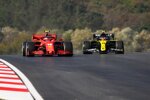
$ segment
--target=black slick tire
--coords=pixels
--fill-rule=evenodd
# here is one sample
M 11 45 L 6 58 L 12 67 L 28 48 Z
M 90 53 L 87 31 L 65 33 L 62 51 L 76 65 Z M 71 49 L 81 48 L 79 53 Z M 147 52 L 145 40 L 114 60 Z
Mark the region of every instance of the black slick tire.
M 32 53 L 35 49 L 34 42 L 26 42 L 26 48 L 25 55 L 28 57 L 33 57 L 35 55 Z
M 70 51 L 71 53 L 63 56 L 68 56 L 69 57 L 73 56 L 73 47 L 72 42 L 63 42 L 64 51 Z
M 115 53 L 118 54 L 124 54 L 124 45 L 123 41 L 116 41 L 116 49 L 120 49 L 121 51 L 116 50 Z
M 23 42 L 22 45 L 22 56 L 26 56 L 26 42 Z
M 83 44 L 82 48 L 83 50 L 83 54 L 91 54 L 93 53 L 87 50 L 91 48 L 91 42 L 89 41 L 84 41 Z

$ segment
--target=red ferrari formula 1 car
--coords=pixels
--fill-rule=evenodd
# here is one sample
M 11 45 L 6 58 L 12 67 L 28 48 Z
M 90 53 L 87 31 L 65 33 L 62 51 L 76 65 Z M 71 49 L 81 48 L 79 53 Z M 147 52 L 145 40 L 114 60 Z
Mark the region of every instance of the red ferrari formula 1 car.
M 57 36 L 56 34 L 44 33 L 42 34 L 36 34 L 32 35 L 32 41 L 28 42 L 30 41 L 23 42 L 22 45 L 22 50 L 23 56 L 32 56 L 36 55 L 45 56 L 56 56 L 54 55 L 59 56 L 73 56 L 73 49 L 72 42 L 66 42 L 61 39 L 59 40 L 57 40 Z

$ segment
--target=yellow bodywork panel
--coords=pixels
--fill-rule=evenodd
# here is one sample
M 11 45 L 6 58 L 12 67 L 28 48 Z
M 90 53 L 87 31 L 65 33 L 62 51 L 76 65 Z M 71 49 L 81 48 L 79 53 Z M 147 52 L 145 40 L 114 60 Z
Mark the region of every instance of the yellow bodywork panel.
M 101 40 L 99 41 L 101 45 L 100 50 L 102 51 L 106 51 L 106 42 L 108 41 L 104 40 Z

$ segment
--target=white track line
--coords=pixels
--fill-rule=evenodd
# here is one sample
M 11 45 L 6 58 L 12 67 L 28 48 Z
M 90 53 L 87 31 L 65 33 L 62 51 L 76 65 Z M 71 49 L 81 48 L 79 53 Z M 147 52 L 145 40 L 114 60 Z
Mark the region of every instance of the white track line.
M 7 65 L 13 70 L 17 73 L 24 83 L 34 98 L 36 100 L 43 100 L 43 98 L 41 96 L 34 87 L 27 77 L 20 71 L 14 66 L 6 61 L 2 59 L 0 59 L 1 62 L 6 64 Z M 1 66 L 1 65 L 0 64 L 0 66 Z M 27 99 L 26 98 L 26 100 L 27 100 Z

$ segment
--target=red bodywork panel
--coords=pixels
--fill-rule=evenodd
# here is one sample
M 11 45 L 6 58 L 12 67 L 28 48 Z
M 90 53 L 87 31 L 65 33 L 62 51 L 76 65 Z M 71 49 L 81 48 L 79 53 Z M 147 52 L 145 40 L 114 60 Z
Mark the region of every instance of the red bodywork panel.
M 62 39 L 58 40 L 57 39 L 57 35 L 55 34 L 48 34 L 42 33 L 44 34 L 33 34 L 32 37 L 32 42 L 36 43 L 35 44 L 35 46 L 36 50 L 32 52 L 34 55 L 52 55 L 50 56 L 55 55 L 66 55 L 73 54 L 73 53 L 72 51 L 60 50 L 58 49 L 56 52 L 55 48 L 54 44 L 55 46 L 55 42 L 61 42 L 62 44 L 63 40 Z M 62 46 L 61 44 L 60 46 Z

